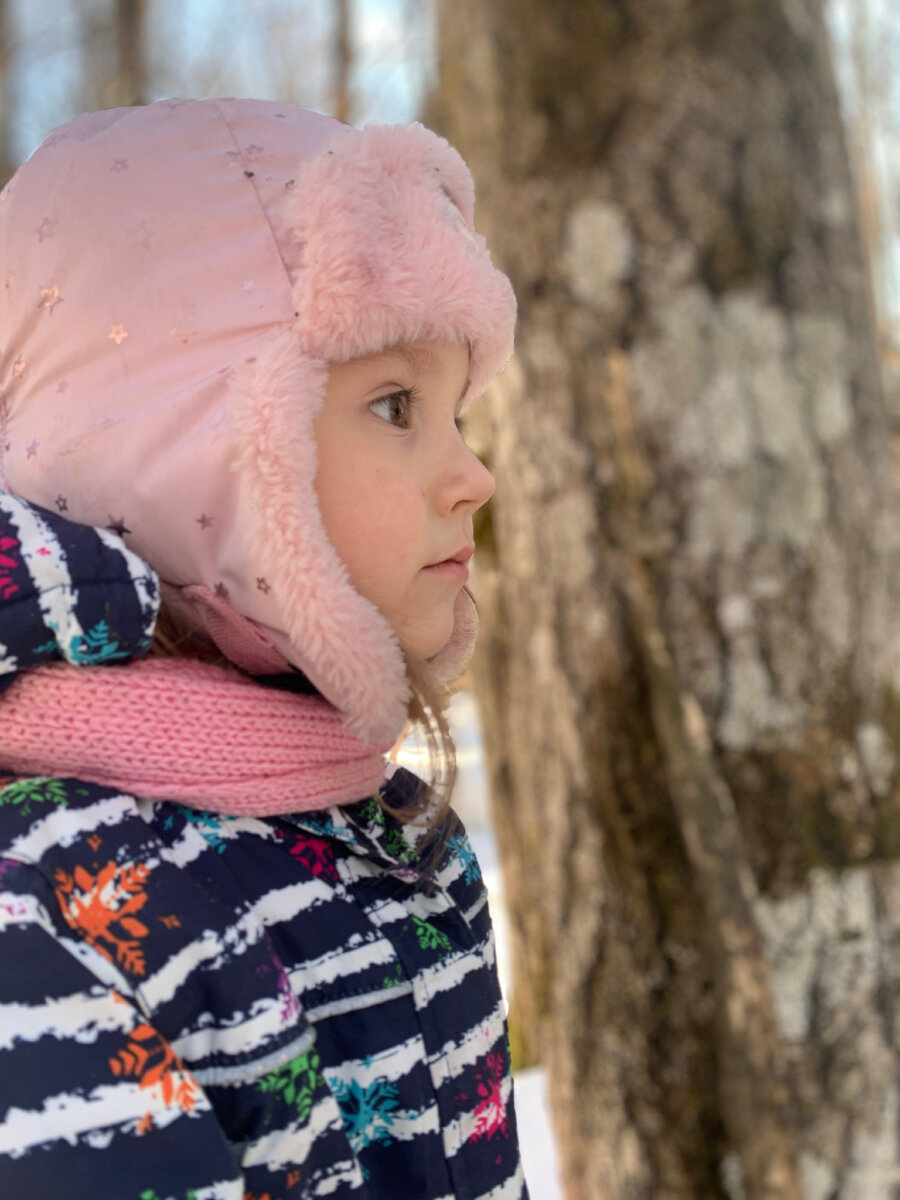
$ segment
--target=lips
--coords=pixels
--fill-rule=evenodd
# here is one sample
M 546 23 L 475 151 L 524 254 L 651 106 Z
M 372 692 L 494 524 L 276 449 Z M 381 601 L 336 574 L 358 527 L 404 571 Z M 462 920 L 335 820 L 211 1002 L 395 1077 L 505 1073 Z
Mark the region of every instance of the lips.
M 448 577 L 464 583 L 468 580 L 469 574 L 467 564 L 474 552 L 474 546 L 469 544 L 457 551 L 450 557 L 431 564 L 424 568 L 428 573 Z
M 456 563 L 464 566 L 470 560 L 474 553 L 474 545 L 468 544 L 447 558 L 440 560 L 428 565 L 429 567 L 436 567 L 445 565 L 449 563 Z

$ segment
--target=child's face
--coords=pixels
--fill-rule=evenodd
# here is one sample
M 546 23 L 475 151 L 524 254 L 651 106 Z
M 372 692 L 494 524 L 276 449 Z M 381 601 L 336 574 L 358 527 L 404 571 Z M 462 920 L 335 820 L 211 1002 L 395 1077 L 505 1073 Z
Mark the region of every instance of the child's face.
M 464 561 L 473 548 L 473 513 L 494 494 L 494 478 L 464 442 L 455 422 L 467 382 L 469 359 L 467 346 L 422 340 L 369 357 L 331 365 L 324 404 L 314 423 L 319 462 L 315 484 L 326 532 L 349 573 L 354 588 L 379 608 L 406 647 L 425 658 L 435 654 L 450 640 L 455 599 L 468 574 Z

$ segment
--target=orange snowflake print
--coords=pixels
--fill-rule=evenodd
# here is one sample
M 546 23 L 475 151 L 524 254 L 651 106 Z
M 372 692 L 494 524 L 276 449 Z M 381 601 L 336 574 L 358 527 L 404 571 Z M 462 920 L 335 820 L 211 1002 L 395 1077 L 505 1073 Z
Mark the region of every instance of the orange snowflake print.
M 151 869 L 140 863 L 119 868 L 111 861 L 94 876 L 79 865 L 71 875 L 62 869 L 57 869 L 55 892 L 67 924 L 82 935 L 88 943 L 111 962 L 115 962 L 134 975 L 143 975 L 146 970 L 144 956 L 138 942 L 149 933 L 149 929 L 133 915 L 143 908 L 148 899 L 144 887 Z
M 166 1106 L 176 1105 L 187 1113 L 192 1112 L 195 1106 L 198 1090 L 196 1082 L 158 1031 L 148 1024 L 139 1024 L 129 1035 L 127 1047 L 108 1060 L 113 1074 L 118 1077 L 135 1077 L 141 1089 L 158 1089 L 158 1093 Z M 141 1120 L 146 1124 L 150 1114 Z

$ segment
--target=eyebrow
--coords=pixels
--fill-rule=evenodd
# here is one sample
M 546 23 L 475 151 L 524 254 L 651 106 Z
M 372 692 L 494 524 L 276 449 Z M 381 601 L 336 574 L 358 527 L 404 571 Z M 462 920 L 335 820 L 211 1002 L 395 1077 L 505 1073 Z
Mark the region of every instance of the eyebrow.
M 435 356 L 431 351 L 424 347 L 414 347 L 398 344 L 386 350 L 362 356 L 355 360 L 360 363 L 373 362 L 381 358 L 393 355 L 399 356 L 415 371 L 421 371 L 434 364 Z M 471 385 L 471 376 L 467 374 L 462 390 L 456 403 L 457 418 L 460 414 L 460 406 Z

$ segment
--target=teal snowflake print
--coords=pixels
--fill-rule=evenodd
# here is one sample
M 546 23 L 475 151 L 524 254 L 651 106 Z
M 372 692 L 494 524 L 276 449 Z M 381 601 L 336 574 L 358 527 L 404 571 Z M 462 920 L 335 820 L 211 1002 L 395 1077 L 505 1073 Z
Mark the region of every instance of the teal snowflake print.
M 414 916 L 411 918 L 420 949 L 425 950 L 437 950 L 445 952 L 451 950 L 451 943 L 448 937 L 429 922 Z
M 394 1122 L 393 1112 L 398 1108 L 397 1086 L 384 1078 L 377 1079 L 364 1088 L 355 1080 L 348 1083 L 332 1075 L 328 1080 L 339 1107 L 345 1131 L 354 1153 L 358 1153 L 363 1149 L 375 1143 L 388 1147 L 394 1139 L 392 1129 Z
M 344 840 L 354 844 L 356 840 L 351 830 L 345 827 L 339 830 L 332 820 L 324 815 L 315 817 L 305 814 L 295 822 L 299 828 L 323 838 Z
M 481 871 L 474 850 L 465 835 L 456 834 L 448 840 L 448 847 L 453 855 L 458 858 L 463 869 L 465 882 L 471 884 L 479 881 L 482 877 Z
M 119 648 L 119 643 L 111 638 L 109 627 L 107 621 L 100 621 L 82 637 L 72 637 L 66 650 L 66 658 L 75 665 L 95 665 L 118 659 L 126 659 L 131 657 L 131 651 Z
M 35 777 L 26 779 L 17 780 L 0 790 L 0 806 L 18 806 L 24 816 L 30 815 L 32 804 L 52 803 L 62 807 L 68 806 L 68 800 L 64 784 L 60 779 L 44 777 Z
M 312 1047 L 281 1067 L 265 1075 L 257 1086 L 261 1092 L 280 1095 L 287 1104 L 295 1109 L 300 1120 L 304 1120 L 308 1117 L 313 1107 L 315 1094 L 322 1078 L 320 1070 L 320 1059 L 316 1049 Z
M 225 814 L 215 814 L 201 810 L 193 809 L 183 805 L 173 803 L 173 807 L 177 808 L 183 815 L 187 823 L 195 827 L 207 845 L 218 853 L 224 853 L 227 843 L 222 831 L 222 827 L 225 822 L 236 819 Z M 170 827 L 171 818 L 167 818 L 164 827 Z

